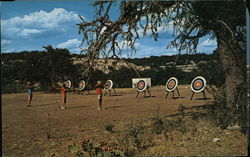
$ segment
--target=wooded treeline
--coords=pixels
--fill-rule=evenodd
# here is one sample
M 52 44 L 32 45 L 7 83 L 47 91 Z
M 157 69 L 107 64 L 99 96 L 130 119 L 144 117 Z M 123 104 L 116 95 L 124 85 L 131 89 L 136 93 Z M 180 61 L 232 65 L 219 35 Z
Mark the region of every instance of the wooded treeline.
M 70 54 L 69 50 L 54 48 L 51 46 L 46 46 L 44 51 L 28 51 L 8 53 L 2 53 L 1 69 L 2 71 L 2 93 L 10 93 L 25 92 L 25 87 L 26 83 L 32 81 L 37 83 L 36 90 L 41 91 L 52 91 L 56 88 L 58 88 L 57 83 L 65 81 L 69 79 L 73 82 L 73 85 L 76 89 L 80 80 L 86 80 L 92 88 L 97 80 L 101 80 L 104 81 L 109 79 L 113 80 L 116 86 L 120 88 L 131 87 L 131 79 L 139 76 L 136 73 L 132 68 L 124 67 L 120 68 L 120 70 L 111 70 L 111 72 L 107 74 L 100 70 L 95 70 L 90 77 L 82 75 L 83 72 L 86 68 L 81 64 L 74 64 L 72 59 L 79 58 L 83 58 L 86 56 L 82 54 Z M 141 77 L 150 77 L 152 81 L 152 85 L 165 85 L 166 81 L 171 77 L 175 77 L 178 78 L 180 84 L 190 84 L 193 78 L 197 76 L 202 76 L 206 78 L 209 84 L 220 86 L 224 83 L 224 75 L 222 75 L 222 69 L 218 61 L 218 56 L 215 54 L 196 54 L 192 55 L 184 54 L 186 55 L 162 56 L 155 56 L 147 58 L 126 59 L 126 61 L 142 66 L 148 66 L 151 68 L 139 72 Z M 190 72 L 185 72 L 180 69 L 177 69 L 175 65 L 188 65 L 192 61 L 197 64 L 197 69 L 194 69 Z M 173 64 L 168 65 L 171 61 Z

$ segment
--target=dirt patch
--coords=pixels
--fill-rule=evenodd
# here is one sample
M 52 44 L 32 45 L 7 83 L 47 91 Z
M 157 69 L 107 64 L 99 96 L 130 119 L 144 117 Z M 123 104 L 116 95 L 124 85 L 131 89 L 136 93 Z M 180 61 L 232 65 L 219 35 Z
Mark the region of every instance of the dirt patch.
M 160 107 L 159 114 L 163 116 L 176 114 L 178 111 L 179 104 L 183 104 L 188 108 L 187 112 L 196 112 L 201 109 L 200 107 L 212 101 L 212 96 L 207 92 L 208 101 L 203 100 L 201 93 L 195 94 L 193 100 L 190 100 L 191 92 L 189 85 L 180 85 L 179 89 L 182 99 L 172 99 L 172 93 L 169 94 L 168 99 L 165 99 L 166 92 L 164 86 L 151 88 L 150 90 L 153 97 L 144 98 L 142 93 L 136 98 L 136 89 L 116 89 L 118 96 L 104 96 L 104 106 L 107 110 L 97 111 L 96 98 L 94 91 L 90 91 L 90 95 L 81 95 L 69 94 L 67 100 L 69 109 L 63 110 L 58 109 L 56 101 L 60 103 L 60 94 L 40 93 L 34 93 L 33 107 L 29 108 L 26 107 L 27 101 L 27 93 L 15 94 L 8 94 L 2 95 L 2 114 L 3 120 L 2 124 L 3 144 L 3 152 L 4 156 L 48 156 L 55 152 L 60 156 L 75 156 L 68 152 L 67 148 L 69 144 L 80 142 L 81 140 L 90 138 L 96 141 L 108 141 L 117 139 L 125 130 L 125 126 L 133 121 L 146 120 L 155 115 L 155 111 L 158 105 Z M 225 147 L 230 153 L 235 151 L 240 155 L 244 154 L 246 143 L 245 136 L 239 133 L 234 133 L 227 138 L 234 138 Z M 192 151 L 191 155 L 211 155 L 209 154 L 202 154 L 203 151 L 199 148 L 201 142 L 197 142 L 194 148 L 182 145 L 187 151 L 183 151 L 175 150 L 178 152 L 185 152 Z M 149 150 L 148 153 L 153 153 L 158 152 L 155 150 L 164 151 L 165 147 L 159 143 L 159 147 Z M 106 125 L 114 125 L 114 132 L 110 133 L 104 130 Z M 243 142 L 235 144 L 231 144 L 235 139 L 239 139 Z M 177 155 L 173 152 L 165 155 Z M 181 142 L 177 140 L 175 143 L 180 145 Z M 195 140 L 191 140 L 191 143 L 195 143 Z M 243 149 L 238 149 L 239 146 Z M 184 155 L 180 153 L 178 155 Z M 198 152 L 195 151 L 197 148 Z

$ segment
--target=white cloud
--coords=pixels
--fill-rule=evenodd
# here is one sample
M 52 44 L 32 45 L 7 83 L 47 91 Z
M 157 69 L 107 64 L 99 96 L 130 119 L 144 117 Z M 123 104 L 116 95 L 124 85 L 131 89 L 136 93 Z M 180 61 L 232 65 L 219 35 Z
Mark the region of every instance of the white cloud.
M 173 22 L 171 21 L 172 22 L 164 23 L 160 26 L 157 26 L 157 33 L 162 34 L 168 33 L 166 34 L 171 35 L 173 34 Z M 150 36 L 152 33 L 151 34 L 151 29 L 152 25 L 150 24 L 149 24 L 146 30 L 146 36 Z M 140 28 L 142 27 L 138 25 L 139 29 L 137 31 L 140 37 L 143 37 L 144 29 L 145 28 Z
M 169 49 L 168 50 L 164 44 L 164 46 L 150 45 L 146 45 L 141 43 L 136 47 L 137 51 L 134 57 L 146 57 L 155 56 L 166 55 L 170 55 L 177 54 L 178 52 L 175 48 Z
M 61 48 L 65 48 L 69 49 L 70 52 L 79 53 L 80 51 L 81 41 L 77 39 L 70 39 L 66 41 L 58 44 L 54 47 Z
M 82 42 L 77 39 L 71 39 L 65 42 L 63 42 L 57 45 L 56 47 L 61 48 L 66 48 L 79 47 L 81 43 Z
M 129 49 L 131 44 L 131 41 L 123 40 L 122 40 L 118 42 L 118 44 L 121 49 Z M 134 48 L 138 48 L 139 45 L 141 45 L 137 42 L 135 42 L 134 46 L 136 47 Z
M 78 15 L 72 12 L 68 12 L 68 11 L 62 8 L 56 8 L 50 12 L 49 13 L 42 10 L 38 12 L 33 13 L 24 16 L 23 21 L 25 21 L 27 25 L 34 24 L 40 24 L 42 28 L 53 28 L 61 26 L 59 25 L 66 22 L 76 21 L 79 20 Z
M 44 30 L 32 29 L 26 29 L 26 28 L 22 30 L 18 35 L 23 36 L 28 36 L 34 34 L 39 34 L 44 32 Z
M 1 40 L 1 45 L 4 45 L 11 44 L 12 41 L 10 40 Z
M 208 39 L 204 40 L 201 44 L 201 46 L 208 47 L 216 47 L 217 45 L 217 44 L 216 40 L 211 40 Z
M 11 40 L 7 40 L 3 39 L 2 41 L 1 39 L 1 52 L 10 52 L 14 50 L 12 46 L 12 41 Z
M 22 17 L 14 17 L 6 20 L 2 20 L 2 25 L 3 35 L 9 37 L 13 38 L 17 36 L 25 37 L 36 34 L 39 34 L 46 31 L 52 31 L 56 32 L 57 31 L 61 32 L 66 30 L 67 24 L 74 24 L 81 21 L 80 20 L 78 16 L 78 15 L 73 12 L 65 10 L 66 9 L 60 8 L 56 8 L 49 12 L 48 12 L 41 10 L 37 12 L 31 13 Z

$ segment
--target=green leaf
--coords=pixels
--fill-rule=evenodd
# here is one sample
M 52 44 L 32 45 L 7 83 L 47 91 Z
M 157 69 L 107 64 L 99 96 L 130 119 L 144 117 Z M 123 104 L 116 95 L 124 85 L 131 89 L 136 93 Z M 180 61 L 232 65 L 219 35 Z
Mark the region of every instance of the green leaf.
M 68 146 L 68 148 L 69 152 L 74 153 L 78 152 L 80 149 L 79 147 L 74 145 L 72 145 Z
M 115 156 L 125 156 L 124 152 L 119 150 L 115 150 L 114 153 Z
M 108 157 L 112 156 L 112 153 L 107 151 L 105 151 L 103 152 L 104 156 L 104 157 Z

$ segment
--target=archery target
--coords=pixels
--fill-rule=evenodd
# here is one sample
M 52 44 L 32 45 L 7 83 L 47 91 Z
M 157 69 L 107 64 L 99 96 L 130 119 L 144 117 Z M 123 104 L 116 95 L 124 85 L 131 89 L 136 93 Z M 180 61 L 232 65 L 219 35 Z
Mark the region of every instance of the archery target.
M 174 91 L 176 88 L 178 84 L 178 80 L 174 77 L 172 77 L 167 81 L 166 86 L 166 90 L 169 92 Z
M 143 80 L 144 80 L 147 85 L 147 87 L 151 87 L 151 78 L 132 78 L 132 88 L 137 88 L 138 81 Z
M 111 90 L 113 86 L 113 84 L 112 80 L 107 80 L 105 83 L 105 90 Z
M 147 85 L 145 81 L 143 80 L 139 80 L 136 87 L 137 87 L 137 91 L 141 92 L 145 90 L 147 87 Z
M 191 90 L 194 92 L 200 92 L 204 90 L 206 86 L 206 82 L 205 78 L 204 78 L 200 76 L 199 76 L 194 79 L 193 80 L 191 83 Z
M 70 89 L 72 84 L 71 85 L 71 81 L 69 80 L 68 80 L 64 83 L 66 84 L 66 88 Z
M 84 80 L 81 80 L 79 84 L 79 90 L 83 90 L 85 88 L 86 84 Z

